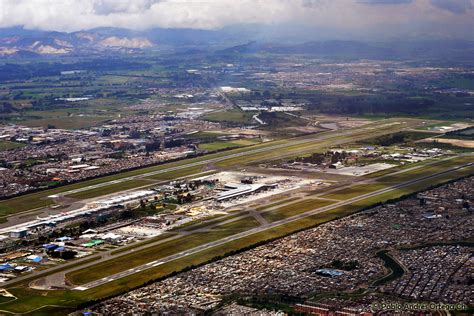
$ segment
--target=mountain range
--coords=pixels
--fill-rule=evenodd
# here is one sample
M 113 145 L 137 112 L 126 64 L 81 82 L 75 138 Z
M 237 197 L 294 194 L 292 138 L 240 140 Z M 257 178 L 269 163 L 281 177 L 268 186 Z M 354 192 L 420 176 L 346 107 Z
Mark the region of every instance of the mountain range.
M 95 30 L 70 33 L 37 31 L 33 30 L 26 30 L 19 28 L 0 29 L 0 56 L 27 57 L 32 57 L 44 55 L 75 55 L 83 53 L 88 54 L 91 52 L 96 52 L 108 50 L 115 50 L 128 51 L 138 49 L 152 48 L 155 45 L 145 37 L 130 33 L 123 35 L 119 31 L 115 32 Z
M 110 52 L 133 53 L 139 51 L 169 48 L 186 52 L 198 51 L 215 53 L 219 55 L 259 53 L 286 54 L 309 54 L 323 56 L 384 59 L 417 58 L 447 58 L 457 60 L 474 60 L 474 42 L 451 39 L 394 39 L 376 42 L 332 39 L 330 34 L 321 30 L 307 29 L 295 26 L 281 27 L 272 27 L 253 24 L 251 25 L 236 25 L 214 30 L 156 28 L 142 31 L 137 31 L 119 28 L 99 28 L 71 33 L 28 30 L 20 27 L 0 28 L 0 58 L 36 57 L 45 56 L 88 56 Z

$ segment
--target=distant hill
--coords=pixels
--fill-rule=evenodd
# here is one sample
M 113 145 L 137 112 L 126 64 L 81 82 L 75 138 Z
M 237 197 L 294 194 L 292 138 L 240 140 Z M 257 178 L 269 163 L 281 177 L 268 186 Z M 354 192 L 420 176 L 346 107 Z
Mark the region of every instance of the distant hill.
M 140 36 L 131 32 L 125 32 L 118 30 L 115 32 L 104 30 L 85 31 L 70 33 L 54 32 L 32 31 L 14 28 L 8 29 L 0 29 L 0 57 L 32 57 L 45 55 L 49 56 L 58 55 L 87 54 L 94 51 L 98 52 L 108 50 L 121 50 L 128 51 L 138 49 L 144 49 L 154 47 L 153 43 L 145 37 Z
M 428 59 L 433 58 L 460 59 L 474 62 L 474 42 L 450 40 L 412 41 L 398 41 L 370 43 L 355 41 L 346 41 L 335 40 L 331 41 L 315 41 L 298 44 L 286 44 L 260 43 L 256 41 L 251 41 L 245 44 L 238 45 L 216 51 L 219 55 L 236 54 L 269 53 L 278 54 L 302 54 L 329 57 L 347 57 L 360 58 L 383 59 Z
M 384 49 L 378 48 L 365 43 L 352 41 L 333 41 L 311 42 L 293 45 L 282 45 L 267 43 L 259 43 L 255 41 L 252 41 L 246 44 L 239 45 L 218 51 L 219 54 L 234 53 L 256 53 L 261 52 L 283 54 L 303 54 L 326 55 L 336 56 L 347 55 L 356 55 L 379 54 L 384 52 Z
M 68 55 L 87 56 L 96 53 L 100 54 L 109 51 L 131 53 L 156 48 L 170 48 L 181 54 L 196 52 L 213 52 L 218 55 L 262 53 L 287 54 L 304 54 L 320 56 L 379 59 L 417 59 L 442 58 L 448 61 L 453 60 L 474 61 L 474 42 L 458 40 L 434 39 L 408 39 L 372 42 L 349 40 L 332 40 L 330 32 L 322 29 L 308 29 L 301 26 L 267 26 L 255 24 L 235 25 L 215 30 L 157 28 L 141 31 L 137 31 L 120 28 L 100 28 L 70 33 L 28 30 L 18 27 L 0 29 L 0 58 L 13 57 L 62 56 Z

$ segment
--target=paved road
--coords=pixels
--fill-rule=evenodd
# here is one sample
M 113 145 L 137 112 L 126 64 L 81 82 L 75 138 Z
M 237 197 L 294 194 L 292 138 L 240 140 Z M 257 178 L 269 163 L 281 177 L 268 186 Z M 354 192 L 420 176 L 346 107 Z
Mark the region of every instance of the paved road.
M 294 221 L 315 215 L 315 214 L 339 207 L 347 205 L 372 197 L 414 184 L 452 172 L 474 166 L 474 161 L 464 165 L 456 167 L 437 173 L 398 184 L 393 185 L 389 187 L 365 194 L 343 201 L 338 202 L 324 207 L 319 208 L 278 221 L 271 223 L 240 233 L 184 251 L 172 255 L 167 257 L 138 266 L 128 270 L 123 271 L 83 285 L 75 287 L 74 289 L 82 291 L 102 285 L 112 281 L 144 271 L 186 256 L 194 254 L 229 242 L 241 238 Z

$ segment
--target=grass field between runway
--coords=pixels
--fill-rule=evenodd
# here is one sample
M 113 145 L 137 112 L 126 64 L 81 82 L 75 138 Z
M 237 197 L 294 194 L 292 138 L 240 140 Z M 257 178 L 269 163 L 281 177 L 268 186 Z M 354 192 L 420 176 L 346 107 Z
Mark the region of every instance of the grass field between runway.
M 232 234 L 250 229 L 243 225 L 240 230 L 234 221 L 228 224 L 233 225 L 237 228 L 234 231 L 227 226 L 228 229 L 217 232 L 197 233 L 173 240 L 168 243 L 164 243 L 157 246 L 135 252 L 131 254 L 104 262 L 98 265 L 92 272 L 88 269 L 80 270 L 73 272 L 68 275 L 68 279 L 75 284 L 83 284 L 143 264 L 199 245 L 232 235 Z M 262 216 L 269 221 L 276 221 L 335 203 L 331 201 L 314 199 L 307 199 L 301 201 L 289 204 L 271 211 L 262 213 Z M 405 193 L 415 190 L 419 190 L 425 187 L 429 187 L 436 178 L 421 181 L 421 182 L 407 186 L 408 189 L 403 188 L 397 189 L 393 192 L 401 191 Z M 465 170 L 457 170 L 438 177 L 443 181 L 454 176 L 458 177 L 466 172 Z M 366 191 L 354 190 L 360 195 L 367 194 L 387 187 L 390 185 L 370 186 L 372 191 Z M 384 200 L 387 193 L 383 193 L 379 202 Z M 418 178 L 431 175 L 428 173 L 414 178 Z M 355 197 L 350 195 L 347 199 Z M 474 166 L 469 169 L 474 171 Z M 448 167 L 453 167 L 450 163 Z M 356 189 L 359 185 L 354 186 Z M 351 188 L 346 189 L 346 191 L 350 190 Z
M 47 305 L 55 305 L 55 308 L 45 307 L 43 311 L 52 315 L 55 311 L 60 312 L 68 308 L 75 308 L 81 303 L 125 292 L 150 280 L 159 278 L 192 265 L 196 265 L 229 252 L 256 244 L 261 241 L 281 237 L 303 229 L 309 228 L 328 221 L 352 214 L 376 203 L 392 199 L 428 188 L 433 185 L 451 180 L 474 173 L 474 166 L 464 169 L 451 172 L 404 187 L 356 202 L 297 220 L 241 238 L 172 261 L 151 269 L 82 292 L 78 291 L 40 291 L 29 289 L 26 283 L 22 286 L 8 289 L 11 293 L 18 297 L 17 301 L 0 304 L 0 310 L 7 310 L 13 312 L 24 313 L 35 309 L 35 315 L 40 315 L 42 311 L 37 309 Z
M 93 269 L 85 269 L 72 272 L 66 275 L 69 281 L 77 285 L 87 283 L 118 272 L 124 271 L 131 268 L 187 250 L 197 246 L 217 240 L 258 226 L 258 223 L 251 216 L 246 218 L 215 227 L 221 229 L 204 232 L 200 232 L 185 236 L 165 242 L 155 246 L 124 255 L 113 260 L 109 260 L 95 265 Z
M 270 222 L 272 222 L 280 220 L 309 211 L 314 209 L 323 207 L 334 203 L 333 201 L 313 199 L 306 199 L 294 203 L 288 204 L 282 207 L 278 208 L 262 213 L 263 218 Z

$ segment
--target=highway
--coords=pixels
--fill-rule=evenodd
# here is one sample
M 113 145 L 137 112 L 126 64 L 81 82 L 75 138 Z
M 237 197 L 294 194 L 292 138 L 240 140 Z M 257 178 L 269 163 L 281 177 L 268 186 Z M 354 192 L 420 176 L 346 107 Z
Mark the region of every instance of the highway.
M 451 168 L 441 172 L 411 180 L 372 192 L 326 206 L 322 207 L 300 214 L 277 221 L 263 225 L 253 229 L 227 237 L 180 252 L 164 258 L 141 265 L 82 285 L 73 288 L 76 290 L 82 291 L 106 284 L 106 283 L 132 275 L 184 257 L 190 255 L 245 237 L 279 226 L 323 212 L 360 201 L 372 197 L 389 192 L 424 181 L 446 174 L 451 172 L 468 168 L 474 166 L 474 161 L 460 166 Z

